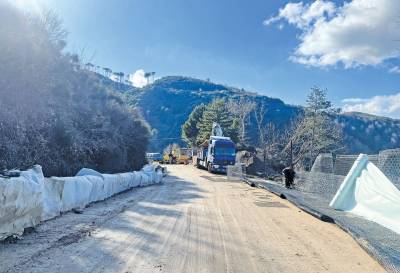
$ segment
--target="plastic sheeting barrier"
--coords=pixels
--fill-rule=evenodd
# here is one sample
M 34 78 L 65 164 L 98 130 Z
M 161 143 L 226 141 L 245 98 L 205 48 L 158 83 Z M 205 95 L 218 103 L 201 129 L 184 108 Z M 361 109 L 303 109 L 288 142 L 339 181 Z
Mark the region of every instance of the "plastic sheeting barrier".
M 102 174 L 94 170 L 84 168 L 78 172 L 76 176 L 72 177 L 58 177 L 44 178 L 42 171 L 41 166 L 37 165 L 28 170 L 20 172 L 20 177 L 10 178 L 0 178 L 0 241 L 12 235 L 22 235 L 25 228 L 36 226 L 41 221 L 48 220 L 57 216 L 62 212 L 66 212 L 75 209 L 82 209 L 92 202 L 100 201 L 131 188 L 148 185 L 161 182 L 163 175 L 161 169 L 157 168 L 153 165 L 145 165 L 141 171 L 115 174 Z
M 61 212 L 65 212 L 74 209 L 82 209 L 89 204 L 90 196 L 92 189 L 92 184 L 87 177 L 81 176 L 76 177 L 55 177 L 51 179 L 58 181 L 64 181 L 64 186 L 62 194 L 61 203 L 62 204 L 61 208 Z
M 108 198 L 106 193 L 105 191 L 106 187 L 104 179 L 102 177 L 90 175 L 85 176 L 85 177 L 91 184 L 91 190 L 89 194 L 89 203 L 95 202 L 97 201 L 101 201 L 107 198 Z
M 64 186 L 64 180 L 59 180 L 44 178 L 43 199 L 43 203 L 42 220 L 46 220 L 59 216 L 62 208 L 62 197 Z
M 25 228 L 37 225 L 41 220 L 41 216 L 43 209 L 43 199 L 42 194 L 44 177 L 40 166 L 36 165 L 31 169 L 20 173 L 20 177 L 10 178 L 0 178 L 0 230 L 0 241 L 11 235 L 22 235 Z
M 97 176 L 101 178 L 103 178 L 103 175 L 100 173 L 92 169 L 87 168 L 83 168 L 74 176 L 89 176 L 87 175 Z
M 377 223 L 400 234 L 400 192 L 392 183 L 373 163 L 369 161 L 367 155 L 360 154 L 358 158 L 353 165 L 330 204 L 331 208 L 350 212 L 363 217 L 369 220 Z

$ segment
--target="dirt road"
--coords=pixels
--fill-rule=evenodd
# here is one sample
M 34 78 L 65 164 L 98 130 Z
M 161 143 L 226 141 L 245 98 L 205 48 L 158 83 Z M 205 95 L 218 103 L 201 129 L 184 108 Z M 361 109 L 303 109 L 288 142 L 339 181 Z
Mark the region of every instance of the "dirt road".
M 322 222 L 301 211 L 289 203 L 263 190 L 253 188 L 238 182 L 228 182 L 224 176 L 211 175 L 191 166 L 168 166 L 169 175 L 163 184 L 129 191 L 103 202 L 97 203 L 86 209 L 83 214 L 70 213 L 45 223 L 16 243 L 0 244 L 0 272 L 57 272 L 61 273 L 80 272 L 168 272 L 172 273 L 185 272 L 325 272 L 384 272 L 380 265 L 367 255 L 351 237 L 332 224 Z

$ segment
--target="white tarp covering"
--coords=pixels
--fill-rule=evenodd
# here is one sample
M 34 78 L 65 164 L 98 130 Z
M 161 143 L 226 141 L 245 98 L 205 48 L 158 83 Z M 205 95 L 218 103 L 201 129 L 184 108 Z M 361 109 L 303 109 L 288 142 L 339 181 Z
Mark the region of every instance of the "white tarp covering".
M 61 212 L 65 212 L 74 209 L 82 209 L 89 204 L 90 196 L 92 189 L 92 184 L 87 177 L 81 176 L 75 177 L 52 177 L 51 179 L 57 182 L 63 181 L 64 187 L 62 192 L 61 201 L 62 205 L 61 208 Z
M 373 163 L 368 161 L 367 155 L 361 154 L 355 162 L 330 204 L 331 208 L 350 212 L 363 217 L 369 220 L 377 223 L 400 234 L 400 192 L 391 182 Z
M 109 197 L 109 195 L 106 191 L 107 188 L 105 182 L 104 178 L 101 176 L 101 177 L 93 175 L 88 175 L 84 177 L 91 183 L 92 187 L 89 196 L 89 203 L 95 202 L 97 201 L 101 201 Z
M 53 179 L 45 178 L 43 188 L 43 202 L 42 221 L 50 219 L 60 215 L 62 207 L 62 197 L 64 186 L 64 181 L 59 179 Z
M 90 175 L 97 176 L 103 178 L 103 175 L 100 173 L 92 169 L 87 168 L 83 168 L 74 176 L 85 176 Z
M 156 170 L 155 173 L 156 178 L 155 179 L 155 183 L 160 183 L 162 182 L 163 174 L 162 170 L 160 169 Z
M 10 178 L 0 178 L 0 241 L 11 235 L 22 235 L 24 228 L 36 226 L 40 222 L 41 218 L 43 202 L 42 194 L 43 184 L 43 174 L 40 166 L 37 165 L 26 171 L 20 172 L 20 177 Z
M 75 209 L 83 209 L 90 203 L 103 200 L 121 192 L 135 187 L 148 185 L 161 182 L 163 174 L 159 169 L 152 165 L 145 165 L 141 171 L 113 174 L 102 174 L 94 170 L 85 168 L 79 171 L 75 177 L 58 177 L 44 178 L 41 166 L 37 165 L 27 171 L 20 172 L 20 177 L 10 178 L 0 178 L 0 241 L 12 235 L 21 235 L 26 227 L 34 227 L 42 221 L 56 217 L 62 212 L 66 212 Z

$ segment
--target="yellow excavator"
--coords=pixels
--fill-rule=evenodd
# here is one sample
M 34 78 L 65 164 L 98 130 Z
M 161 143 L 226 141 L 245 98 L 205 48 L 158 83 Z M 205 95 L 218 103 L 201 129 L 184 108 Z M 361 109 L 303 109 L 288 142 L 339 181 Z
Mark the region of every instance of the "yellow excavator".
M 188 164 L 190 159 L 190 150 L 187 148 L 181 148 L 177 145 L 170 145 L 164 150 L 162 163 L 167 164 Z

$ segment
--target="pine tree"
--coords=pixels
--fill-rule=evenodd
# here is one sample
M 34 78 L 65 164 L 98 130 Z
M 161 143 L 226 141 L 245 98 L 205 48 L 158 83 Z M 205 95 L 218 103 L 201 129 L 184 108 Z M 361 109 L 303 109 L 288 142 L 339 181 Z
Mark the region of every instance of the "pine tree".
M 182 137 L 189 145 L 190 146 L 196 146 L 196 141 L 199 130 L 197 126 L 201 119 L 206 108 L 206 105 L 202 104 L 197 106 L 196 106 L 192 112 L 189 116 L 188 120 L 182 125 Z
M 341 148 L 342 144 L 343 133 L 341 127 L 335 123 L 331 115 L 337 113 L 337 110 L 333 108 L 330 101 L 326 97 L 326 90 L 317 87 L 313 87 L 307 100 L 307 106 L 305 109 L 305 114 L 303 118 L 297 122 L 294 128 L 292 136 L 290 140 L 297 155 L 295 162 L 299 162 L 306 161 L 309 169 L 320 152 L 332 152 Z
M 237 140 L 238 124 L 237 120 L 235 120 L 233 116 L 230 112 L 226 105 L 226 101 L 221 99 L 217 99 L 210 103 L 206 108 L 199 123 L 197 124 L 198 132 L 197 140 L 197 144 L 201 144 L 210 137 L 210 135 L 212 128 L 213 122 L 218 123 L 221 127 L 225 136 L 231 137 L 235 141 Z

